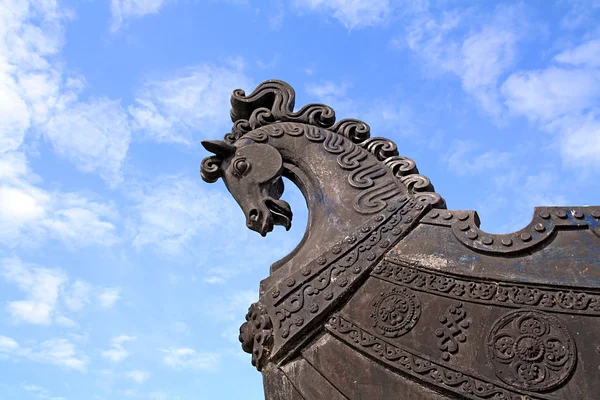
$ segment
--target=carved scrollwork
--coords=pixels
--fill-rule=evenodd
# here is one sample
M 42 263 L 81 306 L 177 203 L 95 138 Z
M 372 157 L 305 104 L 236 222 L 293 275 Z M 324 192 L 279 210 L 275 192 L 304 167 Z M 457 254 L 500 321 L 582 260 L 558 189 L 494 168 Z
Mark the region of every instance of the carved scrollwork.
M 349 139 L 354 143 L 359 143 L 364 141 L 370 137 L 370 129 L 369 125 L 362 121 L 354 119 L 344 119 L 339 121 L 329 129 L 329 130 Z
M 246 322 L 240 328 L 240 332 L 239 339 L 242 344 L 242 349 L 246 352 L 252 354 L 252 364 L 260 371 L 267 361 L 273 344 L 272 323 L 265 306 L 258 302 L 251 305 L 246 316 Z
M 366 149 L 371 153 L 375 155 L 381 161 L 385 161 L 389 157 L 398 156 L 397 145 L 392 141 L 388 139 L 381 137 L 372 137 L 360 143 L 360 146 Z
M 372 312 L 370 316 L 373 321 L 374 329 L 379 333 L 387 337 L 397 337 L 406 333 L 415 325 L 419 318 L 421 306 L 418 298 L 414 292 L 407 288 L 403 287 L 398 287 L 386 292 L 381 293 L 372 301 Z
M 563 323 L 553 317 L 537 311 L 520 310 L 508 313 L 497 320 L 488 334 L 486 350 L 490 361 L 493 366 L 496 376 L 504 382 L 517 388 L 534 391 L 548 390 L 564 382 L 575 367 L 576 359 L 575 343 L 571 335 Z
M 232 143 L 254 129 L 278 122 L 297 122 L 325 128 L 331 127 L 335 121 L 335 113 L 331 107 L 321 104 L 309 104 L 294 113 L 295 97 L 295 92 L 292 87 L 283 81 L 275 80 L 271 80 L 261 83 L 249 96 L 241 89 L 235 90 L 231 97 L 232 108 L 230 112 L 234 125 L 231 133 L 226 135 L 224 140 Z

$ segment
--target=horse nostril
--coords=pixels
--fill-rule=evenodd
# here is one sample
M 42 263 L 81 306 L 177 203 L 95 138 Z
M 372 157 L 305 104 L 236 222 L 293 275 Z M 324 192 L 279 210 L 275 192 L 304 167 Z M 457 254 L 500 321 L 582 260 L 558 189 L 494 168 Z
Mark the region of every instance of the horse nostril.
M 259 217 L 259 211 L 256 209 L 251 209 L 248 215 L 250 220 L 253 221 L 258 221 Z

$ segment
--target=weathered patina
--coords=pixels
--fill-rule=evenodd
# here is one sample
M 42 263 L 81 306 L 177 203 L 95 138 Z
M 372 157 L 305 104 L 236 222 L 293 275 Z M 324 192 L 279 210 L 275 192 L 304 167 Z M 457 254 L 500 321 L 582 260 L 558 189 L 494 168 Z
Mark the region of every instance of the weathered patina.
M 420 175 L 413 160 L 399 155 L 395 144 L 386 138 L 371 137 L 368 124 L 351 118 L 336 123 L 333 109 L 321 104 L 310 104 L 294 112 L 294 90 L 286 83 L 274 80 L 262 83 L 249 95 L 237 89 L 231 97 L 233 129 L 220 141 L 203 141 L 204 147 L 213 154 L 202 162 L 202 178 L 208 182 L 223 181 L 246 215 L 247 227 L 265 236 L 276 224 L 290 228 L 293 210 L 281 198 L 284 176 L 300 187 L 309 208 L 308 227 L 302 241 L 289 255 L 272 265 L 270 276 L 261 282 L 259 302 L 252 304 L 239 334 L 243 349 L 252 355 L 252 363 L 262 372 L 267 400 L 324 399 L 597 399 L 600 388 L 600 207 L 537 207 L 530 225 L 511 234 L 489 234 L 479 229 L 479 219 L 475 211 L 449 210 L 426 176 Z

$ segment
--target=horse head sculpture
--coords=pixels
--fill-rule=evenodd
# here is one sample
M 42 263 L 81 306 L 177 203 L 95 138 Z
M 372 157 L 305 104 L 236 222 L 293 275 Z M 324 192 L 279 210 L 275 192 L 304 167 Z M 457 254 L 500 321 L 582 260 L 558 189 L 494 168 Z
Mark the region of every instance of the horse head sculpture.
M 283 191 L 282 176 L 287 176 L 300 187 L 306 197 L 310 197 L 312 188 L 320 191 L 327 186 L 321 178 L 332 171 L 325 169 L 317 172 L 314 151 L 304 151 L 303 147 L 322 142 L 324 150 L 339 155 L 338 168 L 347 171 L 358 170 L 350 179 L 350 184 L 359 189 L 367 189 L 374 184 L 374 180 L 388 174 L 397 178 L 383 193 L 379 193 L 379 206 L 386 199 L 403 192 L 419 192 L 437 207 L 444 207 L 444 200 L 433 191 L 433 187 L 426 177 L 419 175 L 413 160 L 398 156 L 395 143 L 383 138 L 369 138 L 370 129 L 366 123 L 356 120 L 343 120 L 335 124 L 335 112 L 327 106 L 319 104 L 307 105 L 297 112 L 293 111 L 295 95 L 293 89 L 285 82 L 273 80 L 261 83 L 249 97 L 241 90 L 235 90 L 231 98 L 232 106 L 231 116 L 234 123 L 233 130 L 220 141 L 202 141 L 203 146 L 214 155 L 203 160 L 201 170 L 202 179 L 211 183 L 221 178 L 246 215 L 247 227 L 265 236 L 276 225 L 282 225 L 287 229 L 291 228 L 292 213 L 289 205 L 279 198 Z M 375 212 L 377 206 L 366 212 Z M 353 183 L 354 175 L 360 180 Z
M 295 250 L 272 265 L 270 275 L 261 282 L 259 301 L 251 305 L 239 335 L 243 350 L 252 354 L 252 362 L 263 374 L 267 400 L 369 399 L 394 400 L 399 398 L 440 399 L 547 399 L 596 398 L 599 392 L 597 339 L 600 328 L 600 207 L 536 207 L 531 223 L 515 233 L 492 234 L 481 231 L 477 212 L 466 210 L 447 210 L 444 199 L 434 191 L 429 179 L 419 173 L 413 160 L 399 155 L 396 144 L 386 138 L 371 137 L 368 124 L 351 118 L 335 122 L 335 112 L 324 104 L 310 104 L 294 112 L 294 90 L 285 82 L 273 80 L 261 83 L 249 96 L 237 89 L 231 97 L 233 129 L 222 140 L 201 142 L 212 155 L 202 160 L 201 177 L 210 184 L 221 178 L 245 214 L 247 227 L 264 236 L 277 224 L 290 229 L 293 210 L 280 198 L 284 190 L 282 177 L 288 178 L 304 195 L 309 212 L 306 232 Z
M 264 236 L 273 229 L 273 225 L 283 225 L 288 231 L 291 226 L 292 214 L 289 204 L 280 199 L 284 189 L 282 180 L 283 164 L 281 155 L 274 147 L 264 144 L 254 143 L 238 147 L 223 141 L 202 141 L 203 147 L 216 155 L 205 160 L 202 167 L 202 176 L 205 181 L 214 182 L 218 177 L 222 178 L 227 188 L 243 210 L 246 217 L 246 226 Z

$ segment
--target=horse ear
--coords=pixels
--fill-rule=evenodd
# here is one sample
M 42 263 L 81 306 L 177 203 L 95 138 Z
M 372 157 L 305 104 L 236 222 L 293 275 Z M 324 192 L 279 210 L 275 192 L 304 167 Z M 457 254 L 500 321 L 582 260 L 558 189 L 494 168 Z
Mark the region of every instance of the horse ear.
M 206 140 L 201 142 L 201 143 L 206 150 L 219 156 L 226 157 L 236 152 L 236 147 L 230 144 L 223 141 L 215 140 Z

